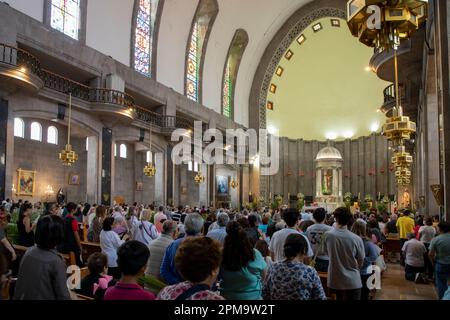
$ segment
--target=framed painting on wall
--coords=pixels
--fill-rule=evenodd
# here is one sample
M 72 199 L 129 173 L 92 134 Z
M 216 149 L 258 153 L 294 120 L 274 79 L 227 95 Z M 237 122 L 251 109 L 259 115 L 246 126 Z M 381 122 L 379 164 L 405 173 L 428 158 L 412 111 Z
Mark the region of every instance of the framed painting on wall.
M 17 184 L 18 186 L 17 191 L 17 195 L 20 196 L 33 196 L 35 192 L 35 181 L 36 171 L 24 170 L 19 168 L 17 171 L 17 177 L 18 181 Z
M 76 173 L 70 173 L 69 176 L 69 180 L 68 184 L 71 185 L 79 185 L 80 183 L 80 174 Z
M 144 187 L 143 186 L 143 182 L 136 182 L 136 191 L 143 191 Z
M 217 188 L 217 195 L 222 196 L 228 195 L 229 191 L 229 177 L 225 176 L 216 176 Z

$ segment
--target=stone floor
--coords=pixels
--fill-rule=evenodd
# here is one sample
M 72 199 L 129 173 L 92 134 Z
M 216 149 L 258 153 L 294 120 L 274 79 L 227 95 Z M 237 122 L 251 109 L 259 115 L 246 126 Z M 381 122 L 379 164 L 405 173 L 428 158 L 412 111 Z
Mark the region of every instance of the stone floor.
M 381 290 L 377 294 L 375 299 L 378 300 L 437 300 L 437 296 L 434 284 L 418 284 L 405 280 L 404 275 L 404 269 L 398 264 L 387 264 L 388 270 L 382 274 L 382 279 Z

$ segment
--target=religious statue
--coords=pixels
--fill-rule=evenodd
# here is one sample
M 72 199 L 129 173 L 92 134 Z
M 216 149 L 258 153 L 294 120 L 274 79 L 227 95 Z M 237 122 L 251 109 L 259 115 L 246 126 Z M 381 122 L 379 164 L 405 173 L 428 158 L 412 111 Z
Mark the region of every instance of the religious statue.
M 322 194 L 325 195 L 332 195 L 332 189 L 333 175 L 332 170 L 325 170 L 324 172 L 322 186 Z
M 60 205 L 64 204 L 65 198 L 65 196 L 62 188 L 60 188 L 57 194 L 57 203 Z
M 408 190 L 406 188 L 403 193 L 403 204 L 404 208 L 409 208 L 411 203 L 410 195 Z

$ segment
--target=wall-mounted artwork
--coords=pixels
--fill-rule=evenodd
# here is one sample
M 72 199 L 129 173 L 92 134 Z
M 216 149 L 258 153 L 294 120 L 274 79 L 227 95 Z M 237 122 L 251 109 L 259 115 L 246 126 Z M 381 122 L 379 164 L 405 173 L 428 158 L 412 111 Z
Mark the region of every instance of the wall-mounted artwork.
M 36 171 L 32 171 L 19 169 L 17 171 L 18 184 L 17 193 L 18 196 L 33 196 L 35 192 L 35 181 Z
M 143 186 L 143 182 L 136 182 L 136 191 L 143 191 L 144 187 Z
M 217 190 L 217 195 L 221 196 L 228 195 L 229 191 L 229 177 L 225 176 L 216 176 L 216 181 L 217 187 L 216 192 Z
M 71 185 L 79 185 L 80 183 L 80 174 L 76 173 L 72 173 L 70 174 L 69 175 L 69 180 L 68 184 Z

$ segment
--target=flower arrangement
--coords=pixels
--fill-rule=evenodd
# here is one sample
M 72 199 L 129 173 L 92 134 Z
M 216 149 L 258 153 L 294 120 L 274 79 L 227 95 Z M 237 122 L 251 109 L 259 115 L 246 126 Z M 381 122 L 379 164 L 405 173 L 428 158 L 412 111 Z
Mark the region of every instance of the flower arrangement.
M 297 208 L 300 212 L 302 210 L 305 204 L 305 195 L 302 193 L 298 193 L 297 196 Z
M 347 208 L 350 208 L 352 203 L 351 203 L 353 198 L 353 194 L 350 192 L 348 192 L 344 194 L 344 202 Z

